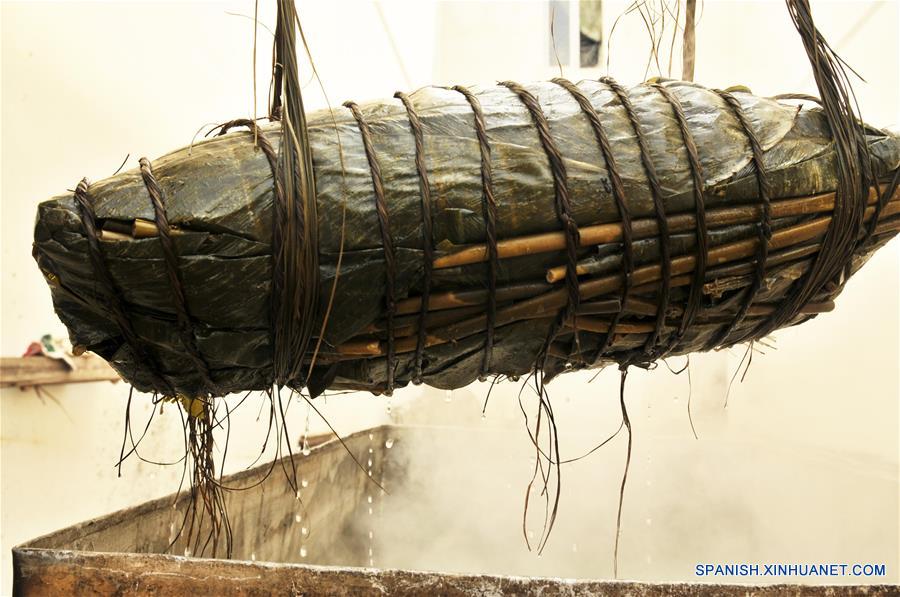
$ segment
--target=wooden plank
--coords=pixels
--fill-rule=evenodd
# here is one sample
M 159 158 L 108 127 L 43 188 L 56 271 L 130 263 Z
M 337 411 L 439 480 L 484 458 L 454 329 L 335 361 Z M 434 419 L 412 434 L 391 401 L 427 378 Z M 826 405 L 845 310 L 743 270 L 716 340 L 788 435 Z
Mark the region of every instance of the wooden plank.
M 896 587 L 885 585 L 848 586 L 703 584 L 699 583 L 656 583 L 624 581 L 579 580 L 487 575 L 455 574 L 419 571 L 284 564 L 186 558 L 156 554 L 90 553 L 16 547 L 13 551 L 15 595 L 26 596 L 91 594 L 98 595 L 183 595 L 204 596 L 233 595 L 247 596 L 266 595 L 405 596 L 436 595 L 463 597 L 478 595 L 522 595 L 565 596 L 576 595 L 656 597 L 670 596 L 685 597 L 725 596 L 730 597 L 773 597 L 787 594 L 805 597 L 824 595 L 896 595 Z
M 101 358 L 93 355 L 72 358 L 77 365 L 76 369 L 71 369 L 62 361 L 43 356 L 17 357 L 6 357 L 0 358 L 0 387 L 20 387 L 101 381 L 117 381 L 121 379 L 117 372 Z

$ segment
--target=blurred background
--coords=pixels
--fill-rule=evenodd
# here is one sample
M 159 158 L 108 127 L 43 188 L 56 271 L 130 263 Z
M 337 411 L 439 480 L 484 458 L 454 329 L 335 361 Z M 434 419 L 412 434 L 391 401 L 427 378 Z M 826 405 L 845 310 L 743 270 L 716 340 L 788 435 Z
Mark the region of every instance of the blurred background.
M 836 582 L 899 581 L 900 443 L 900 244 L 895 239 L 850 281 L 833 311 L 799 327 L 778 332 L 755 351 L 748 374 L 729 388 L 745 348 L 692 356 L 689 370 L 676 376 L 666 367 L 629 373 L 627 395 L 635 445 L 622 516 L 619 578 L 695 581 L 694 565 L 707 562 L 885 563 L 888 578 L 829 579 Z M 253 2 L 2 2 L 2 326 L 0 355 L 15 358 L 43 334 L 67 335 L 51 306 L 49 291 L 30 255 L 36 204 L 87 177 L 96 180 L 111 175 L 128 154 L 126 169 L 189 143 L 202 125 L 253 115 Z M 624 433 L 589 457 L 564 467 L 559 521 L 542 558 L 527 550 L 522 532 L 522 505 L 534 458 L 518 401 L 520 383 L 495 385 L 483 417 L 487 383 L 449 393 L 422 387 L 407 387 L 388 400 L 364 393 L 320 398 L 320 411 L 340 434 L 387 423 L 433 426 L 407 465 L 410 482 L 384 503 L 375 565 L 455 571 L 610 579 L 617 504 L 626 446 Z M 331 104 L 381 98 L 425 85 L 545 79 L 562 73 L 571 80 L 610 74 L 629 86 L 658 75 L 681 75 L 681 32 L 669 47 L 675 2 L 578 1 L 297 1 L 312 55 Z M 0 521 L 2 594 L 11 591 L 10 547 L 64 526 L 170 493 L 177 488 L 182 469 L 148 464 L 131 457 L 116 475 L 128 389 L 123 383 L 98 382 L 0 391 Z M 705 0 L 698 10 L 695 81 L 714 88 L 742 84 L 760 96 L 786 92 L 817 93 L 805 55 L 782 2 Z M 863 118 L 876 126 L 897 128 L 900 121 L 900 5 L 896 2 L 814 2 L 815 21 L 839 54 L 866 80 L 854 84 Z M 581 455 L 620 426 L 617 370 L 568 374 L 549 385 L 564 459 Z M 234 415 L 226 471 L 240 470 L 256 459 L 266 431 L 261 398 L 253 395 Z M 182 455 L 180 420 L 173 407 L 157 418 L 140 448 L 146 458 L 169 461 Z M 266 110 L 274 2 L 258 3 L 257 114 Z M 295 449 L 302 434 L 327 432 L 325 423 L 300 402 L 287 415 Z M 657 66 L 645 17 L 665 14 L 667 28 Z M 149 396 L 135 395 L 131 412 L 141 429 L 151 410 Z M 323 109 L 327 101 L 311 77 L 305 88 L 307 109 Z M 522 395 L 530 414 L 535 396 Z M 540 519 L 526 524 L 539 536 Z

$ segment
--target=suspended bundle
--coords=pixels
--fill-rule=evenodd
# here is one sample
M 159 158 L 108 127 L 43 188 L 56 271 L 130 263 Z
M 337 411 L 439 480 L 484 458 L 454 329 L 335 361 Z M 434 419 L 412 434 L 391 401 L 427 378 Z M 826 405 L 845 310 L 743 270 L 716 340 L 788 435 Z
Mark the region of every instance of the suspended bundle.
M 303 164 L 283 160 L 281 127 L 238 121 L 222 126 L 221 134 L 97 183 L 88 183 L 39 205 L 33 250 L 73 344 L 99 354 L 139 390 L 199 396 L 284 386 L 319 393 L 328 387 L 387 393 L 410 382 L 452 389 L 491 375 L 522 376 L 538 370 L 547 380 L 560 372 L 615 364 L 644 366 L 658 359 L 750 341 L 830 310 L 849 276 L 900 229 L 898 179 L 900 136 L 859 124 L 857 144 L 833 135 L 836 120 L 811 97 L 762 98 L 744 90 L 720 91 L 681 81 L 656 81 L 625 90 L 613 80 L 571 82 L 560 79 L 525 86 L 509 82 L 482 88 L 426 88 L 391 100 L 310 113 L 304 128 L 315 192 L 309 205 L 298 204 L 282 183 L 285 165 L 302 174 Z M 848 146 L 863 169 L 845 173 Z

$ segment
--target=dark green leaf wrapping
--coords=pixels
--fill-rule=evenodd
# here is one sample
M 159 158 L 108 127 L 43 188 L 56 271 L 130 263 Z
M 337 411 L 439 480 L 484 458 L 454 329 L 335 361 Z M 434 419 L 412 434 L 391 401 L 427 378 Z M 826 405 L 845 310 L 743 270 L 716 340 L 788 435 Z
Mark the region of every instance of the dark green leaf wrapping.
M 266 388 L 271 382 L 270 308 L 272 205 L 272 172 L 249 132 L 234 132 L 174 152 L 152 162 L 165 196 L 169 222 L 180 230 L 174 239 L 198 346 L 216 383 L 228 392 Z M 343 245 L 337 291 L 312 382 L 319 387 L 383 390 L 386 368 L 383 358 L 338 358 L 335 347 L 351 338 L 370 337 L 384 313 L 384 264 L 369 167 L 355 120 L 344 107 L 308 115 L 318 206 L 320 295 L 319 330 Z M 442 88 L 424 88 L 409 96 L 421 121 L 432 204 L 434 241 L 438 256 L 485 239 L 480 156 L 471 107 L 459 92 Z M 155 390 L 105 311 L 86 252 L 86 240 L 72 195 L 62 195 L 39 205 L 33 253 L 43 271 L 56 277 L 50 283 L 56 310 L 74 342 L 102 355 L 139 390 Z M 557 230 L 551 170 L 527 110 L 508 88 L 493 86 L 473 90 L 483 107 L 491 151 L 499 240 Z M 774 198 L 806 196 L 836 189 L 834 155 L 821 111 L 735 92 L 762 147 Z M 157 238 L 100 242 L 113 278 L 121 289 L 135 331 L 147 342 L 164 375 L 177 390 L 188 394 L 200 391 L 199 380 L 180 343 Z M 420 189 L 408 116 L 399 99 L 362 105 L 381 167 L 397 262 L 395 292 L 398 299 L 419 295 L 423 275 Z M 748 142 L 736 119 L 717 94 L 696 84 L 673 81 L 665 83 L 682 105 L 699 152 L 706 190 L 706 208 L 755 203 L 757 190 Z M 604 162 L 591 127 L 569 92 L 549 81 L 525 86 L 538 99 L 567 168 L 572 214 L 579 226 L 619 221 Z M 693 212 L 692 184 L 686 154 L 671 109 L 656 89 L 642 85 L 629 90 L 661 182 L 668 214 Z M 594 106 L 607 133 L 625 188 L 627 206 L 633 219 L 652 217 L 654 209 L 632 129 L 614 94 L 604 84 L 585 80 L 578 85 Z M 88 189 L 98 220 L 154 220 L 153 208 L 137 169 L 95 183 Z M 443 388 L 460 387 L 479 375 L 484 333 L 425 349 L 424 382 Z M 497 327 L 492 362 L 496 373 L 519 376 L 531 370 L 551 321 L 533 320 Z M 515 282 L 543 283 L 546 268 L 565 264 L 565 251 L 500 260 L 498 287 Z M 486 288 L 486 264 L 434 270 L 432 293 Z M 883 176 L 900 166 L 900 138 L 870 128 L 868 137 L 876 175 Z M 622 247 L 613 244 L 580 249 L 581 262 L 593 268 L 588 276 L 619 271 Z M 776 303 L 802 269 L 802 264 L 774 268 L 756 302 Z M 678 354 L 700 349 L 718 328 L 699 320 L 675 349 Z M 753 226 L 743 225 L 711 230 L 710 246 L 754 236 Z M 599 364 L 610 362 L 642 344 L 640 335 L 618 336 Z M 657 239 L 645 239 L 634 244 L 636 264 L 654 263 L 660 253 Z M 737 291 L 705 302 L 705 317 L 733 311 Z M 396 384 L 407 384 L 413 372 L 412 352 L 398 353 Z M 690 254 L 696 242 L 692 233 L 672 236 L 672 255 Z M 549 359 L 547 374 L 564 370 L 565 357 Z M 684 305 L 687 288 L 673 288 L 672 304 Z M 278 148 L 278 129 L 263 126 L 263 134 Z M 582 334 L 582 343 L 594 346 L 601 335 Z M 775 221 L 775 228 L 798 223 L 794 220 Z M 884 236 L 874 238 L 873 248 L 887 241 Z M 747 329 L 744 323 L 734 331 L 735 338 Z

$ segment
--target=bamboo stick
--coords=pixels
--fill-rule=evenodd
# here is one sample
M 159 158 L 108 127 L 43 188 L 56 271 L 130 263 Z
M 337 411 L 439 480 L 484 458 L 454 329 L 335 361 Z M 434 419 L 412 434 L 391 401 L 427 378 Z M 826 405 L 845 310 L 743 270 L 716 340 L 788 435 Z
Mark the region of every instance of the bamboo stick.
M 548 270 L 546 278 L 549 283 L 555 283 L 564 279 L 567 266 L 563 265 L 552 268 Z M 583 275 L 589 272 L 583 266 L 579 265 L 576 270 L 578 275 Z M 877 200 L 877 194 L 876 196 L 873 188 L 870 192 L 869 203 L 872 204 Z M 897 188 L 891 200 L 900 198 L 900 187 Z M 776 215 L 773 202 L 772 218 L 785 217 L 784 215 Z M 831 207 L 833 207 L 834 194 L 829 194 L 831 201 Z M 793 215 L 802 215 L 794 213 Z
M 824 216 L 801 224 L 777 231 L 773 234 L 769 244 L 770 250 L 778 250 L 815 239 L 824 234 L 831 220 L 831 216 Z M 712 248 L 707 254 L 707 265 L 711 267 L 746 257 L 751 257 L 755 254 L 758 242 L 756 237 Z M 610 275 L 581 283 L 580 288 L 581 298 L 591 298 L 617 289 L 621 283 L 621 275 Z M 658 263 L 636 268 L 633 277 L 635 285 L 660 279 L 661 267 Z M 692 272 L 696 262 L 696 255 L 682 255 L 671 260 L 671 274 L 676 275 Z M 893 200 L 884 208 L 882 216 L 886 217 L 900 212 L 900 201 Z M 875 208 L 869 207 L 864 214 L 867 221 L 872 215 Z
M 497 248 L 499 258 L 508 258 L 557 251 L 565 249 L 565 235 L 562 231 L 545 233 L 498 241 Z M 770 206 L 770 215 L 772 219 L 816 214 L 831 211 L 834 205 L 835 194 L 831 192 L 807 197 L 773 201 Z M 706 214 L 707 227 L 715 227 L 758 222 L 762 216 L 762 208 L 758 205 L 741 206 L 710 209 Z M 620 222 L 580 227 L 580 247 L 620 241 L 622 233 Z M 475 245 L 436 259 L 433 268 L 439 269 L 484 262 L 487 258 L 487 245 Z M 659 233 L 656 218 L 637 219 L 632 222 L 632 234 L 634 239 L 648 238 Z M 667 217 L 670 233 L 689 231 L 695 227 L 695 216 L 691 214 L 680 214 Z M 874 186 L 869 192 L 867 204 L 872 204 L 878 199 Z M 891 199 L 900 196 L 899 188 Z M 888 186 L 882 185 L 882 191 Z
M 108 240 L 123 241 L 156 237 L 159 233 L 158 228 L 155 222 L 145 219 L 137 218 L 130 223 L 119 220 L 106 220 L 103 224 L 99 234 L 101 240 Z M 178 226 L 171 225 L 169 230 L 171 235 L 177 235 L 183 232 Z
M 159 232 L 155 222 L 139 218 L 134 220 L 132 231 L 133 237 L 137 239 L 154 237 L 159 235 Z
M 609 321 L 589 317 L 579 316 L 577 322 L 579 331 L 598 333 L 605 333 L 609 331 Z M 636 335 L 647 334 L 655 330 L 655 325 L 648 323 L 620 322 L 616 327 L 617 335 Z M 339 351 L 332 355 L 320 355 L 319 361 L 323 363 L 338 360 L 354 360 L 360 357 L 384 356 L 384 351 L 373 352 L 369 346 L 366 354 Z M 809 315 L 830 312 L 834 309 L 835 305 L 834 301 L 824 301 L 817 303 L 810 303 L 801 308 L 800 313 Z M 752 305 L 747 314 L 748 321 L 765 316 L 773 312 L 777 306 L 767 304 Z M 696 322 L 701 325 L 720 325 L 731 321 L 723 314 L 717 317 L 701 315 Z M 395 346 L 398 353 L 405 353 L 415 350 L 415 345 L 409 337 L 399 338 Z M 554 319 L 544 316 L 531 319 L 535 325 L 550 325 Z M 435 336 L 429 336 L 425 347 L 446 343 Z M 574 330 L 570 322 L 566 322 L 565 326 L 570 332 Z
M 469 316 L 481 313 L 483 309 L 481 305 L 433 311 L 429 310 L 425 317 L 425 324 L 427 328 L 443 326 L 464 319 Z M 396 317 L 394 321 L 396 337 L 414 333 L 419 322 L 419 316 L 418 312 L 414 314 Z M 370 324 L 364 328 L 364 333 L 371 334 L 386 331 L 386 323 L 383 319 Z
M 488 290 L 484 289 L 477 290 L 455 291 L 431 295 L 429 302 L 429 310 L 439 310 L 478 305 L 487 303 Z M 496 298 L 498 302 L 522 299 L 535 296 L 552 288 L 549 284 L 542 282 L 517 284 L 499 288 L 496 292 Z M 397 302 L 396 314 L 400 315 L 415 313 L 419 311 L 421 303 L 421 297 L 412 297 Z
M 376 356 L 381 354 L 380 342 L 376 339 L 370 339 L 368 340 L 353 340 L 340 344 L 337 348 L 337 353 L 341 355 L 350 356 Z
M 474 290 L 473 291 L 453 292 L 432 295 L 429 305 L 430 309 L 452 308 L 458 305 L 472 306 L 478 304 L 484 304 L 487 300 L 487 290 Z M 549 291 L 553 288 L 548 284 L 536 284 L 532 283 L 499 288 L 497 292 L 498 301 L 515 300 L 537 296 L 543 291 Z M 793 252 L 779 259 L 775 254 L 769 258 L 769 265 L 776 265 L 785 261 L 816 252 L 818 248 L 814 246 L 806 247 L 792 247 Z M 408 313 L 417 312 L 420 307 L 420 297 L 411 297 L 402 301 L 398 305 L 402 304 L 402 311 Z M 738 273 L 751 273 L 754 268 L 753 263 L 730 265 L 728 273 L 722 272 L 721 275 L 734 275 Z M 636 294 L 656 290 L 656 282 L 652 280 L 645 284 L 636 284 L 632 291 Z M 690 276 L 673 276 L 670 286 L 680 286 L 690 284 Z M 712 267 L 709 273 L 713 275 L 716 269 Z M 887 210 L 882 216 L 886 218 L 889 214 Z M 525 287 L 530 287 L 528 292 L 524 291 Z M 868 218 L 872 212 L 867 212 Z M 896 196 L 892 203 L 896 203 Z
M 132 236 L 118 232 L 110 230 L 102 229 L 99 233 L 99 239 L 102 241 L 122 241 L 133 240 Z
M 557 310 L 565 305 L 568 299 L 566 288 L 557 288 L 498 310 L 494 324 L 499 327 L 521 320 L 552 317 Z M 810 221 L 777 231 L 772 236 L 769 242 L 770 250 L 786 249 L 808 241 L 814 240 L 824 235 L 831 220 L 831 216 L 824 216 Z M 486 319 L 485 315 L 479 315 L 434 331 L 426 335 L 426 347 L 456 341 L 485 329 Z M 707 262 L 711 267 L 755 255 L 758 240 L 754 238 L 739 241 L 711 249 L 708 253 Z M 579 285 L 581 300 L 587 300 L 617 290 L 622 282 L 622 275 L 610 275 L 584 282 Z M 635 288 L 658 281 L 661 273 L 659 263 L 636 268 L 633 277 Z M 685 255 L 672 259 L 671 272 L 675 277 L 692 271 L 696 263 L 695 255 Z M 882 212 L 882 219 L 900 213 L 899 194 L 895 193 Z M 401 338 L 395 345 L 396 353 L 415 351 L 415 338 Z M 900 222 L 881 222 L 875 232 L 900 230 Z M 865 213 L 865 221 L 871 219 L 875 207 L 868 207 Z M 686 283 L 690 283 L 690 277 L 684 276 Z
M 609 331 L 611 322 L 590 317 L 578 317 L 576 322 L 579 330 L 600 333 L 605 333 Z M 655 331 L 655 324 L 651 322 L 639 323 L 619 322 L 616 327 L 616 332 L 622 334 L 634 334 L 649 333 Z M 835 305 L 832 300 L 819 303 L 809 303 L 800 309 L 800 314 L 817 314 L 833 311 Z M 777 308 L 771 304 L 752 305 L 747 314 L 748 318 L 761 317 L 771 314 Z M 708 319 L 701 316 L 696 323 L 729 323 L 729 319 L 722 317 L 720 321 Z M 565 323 L 566 327 L 574 329 L 571 319 Z
M 732 290 L 749 285 L 753 279 L 746 274 L 751 274 L 755 269 L 755 263 L 747 262 L 719 266 L 708 270 L 706 276 L 712 280 L 703 285 L 704 294 L 719 296 L 727 290 Z M 426 319 L 427 327 L 455 323 L 464 320 L 467 316 L 481 314 L 480 305 L 458 308 L 434 312 L 430 311 Z M 792 247 L 772 253 L 766 263 L 771 268 L 790 262 L 795 262 L 811 255 L 818 251 L 818 245 L 809 245 Z M 577 314 L 584 315 L 609 314 L 618 312 L 620 303 L 619 299 L 602 299 L 581 303 Z M 657 307 L 655 302 L 630 295 L 622 312 L 629 314 L 652 316 L 656 314 Z M 659 282 L 655 281 L 633 287 L 631 295 L 637 295 L 658 292 Z M 692 282 L 692 276 L 688 275 L 671 277 L 670 287 L 686 286 Z M 670 304 L 667 317 L 678 317 L 683 309 L 677 304 Z M 367 327 L 366 332 L 385 331 L 383 322 L 377 322 Z M 444 314 L 439 321 L 436 317 L 433 324 L 431 317 Z M 876 232 L 883 232 L 885 227 L 881 224 Z M 399 330 L 396 336 L 409 335 L 405 330 L 402 334 Z M 417 316 L 406 316 L 411 321 L 417 320 Z

